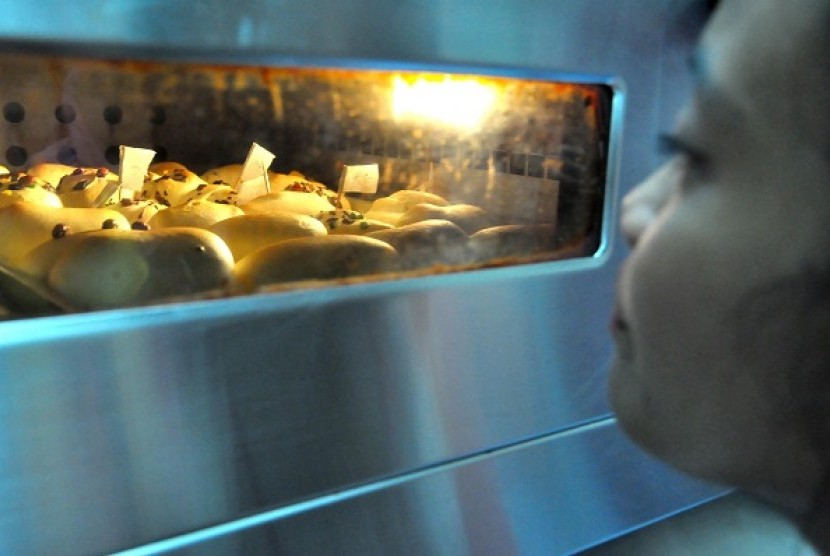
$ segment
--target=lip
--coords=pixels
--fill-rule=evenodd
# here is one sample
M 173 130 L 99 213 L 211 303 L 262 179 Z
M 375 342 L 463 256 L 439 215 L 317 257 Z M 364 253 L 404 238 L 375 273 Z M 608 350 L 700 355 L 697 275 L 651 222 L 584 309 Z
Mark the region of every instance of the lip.
M 619 332 L 626 332 L 628 329 L 628 325 L 623 315 L 623 313 L 619 303 L 616 303 L 612 312 L 610 322 L 610 326 L 612 333 Z
M 622 359 L 627 360 L 632 359 L 634 354 L 633 343 L 630 332 L 630 326 L 619 303 L 616 303 L 611 315 L 609 326 L 617 351 L 618 356 Z

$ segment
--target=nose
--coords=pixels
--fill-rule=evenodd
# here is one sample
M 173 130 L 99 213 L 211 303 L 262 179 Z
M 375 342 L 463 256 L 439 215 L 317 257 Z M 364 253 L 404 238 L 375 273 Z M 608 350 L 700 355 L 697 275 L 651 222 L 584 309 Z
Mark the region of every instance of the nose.
M 622 234 L 632 248 L 659 214 L 675 190 L 678 182 L 678 177 L 682 170 L 683 160 L 679 157 L 675 157 L 650 175 L 623 198 L 620 223 Z

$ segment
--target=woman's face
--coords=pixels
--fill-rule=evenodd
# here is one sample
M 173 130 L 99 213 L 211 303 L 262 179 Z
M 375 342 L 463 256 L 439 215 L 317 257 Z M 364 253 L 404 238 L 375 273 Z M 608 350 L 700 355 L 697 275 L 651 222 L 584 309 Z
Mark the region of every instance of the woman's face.
M 830 69 L 830 49 L 826 29 L 830 29 L 830 2 L 823 0 L 726 0 L 705 30 L 694 64 L 698 88 L 668 142 L 676 155 L 623 200 L 622 230 L 634 247 L 618 283 L 618 306 L 612 326 L 618 351 L 610 376 L 612 403 L 622 426 L 641 445 L 676 466 L 695 475 L 798 500 L 814 487 L 820 464 L 801 429 L 796 400 L 789 399 L 789 376 L 803 363 L 805 319 L 809 278 L 830 264 L 830 140 Z

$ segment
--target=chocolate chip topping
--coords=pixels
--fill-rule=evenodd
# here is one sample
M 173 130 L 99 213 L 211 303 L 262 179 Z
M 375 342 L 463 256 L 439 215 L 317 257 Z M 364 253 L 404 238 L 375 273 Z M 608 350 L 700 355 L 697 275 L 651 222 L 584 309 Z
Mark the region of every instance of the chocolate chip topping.
M 52 231 L 52 235 L 53 239 L 59 239 L 66 236 L 69 232 L 69 226 L 62 223 L 58 223 L 53 227 Z

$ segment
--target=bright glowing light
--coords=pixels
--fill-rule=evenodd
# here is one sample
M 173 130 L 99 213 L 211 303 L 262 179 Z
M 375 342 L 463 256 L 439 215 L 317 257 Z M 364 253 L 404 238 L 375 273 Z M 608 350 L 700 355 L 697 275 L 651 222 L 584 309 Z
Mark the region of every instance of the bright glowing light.
M 395 76 L 393 86 L 393 114 L 396 119 L 422 118 L 460 127 L 472 129 L 478 127 L 497 99 L 497 92 L 494 86 L 482 83 L 472 78 L 454 79 L 448 76 L 440 80 L 430 80 L 420 77 L 410 83 L 399 76 Z

